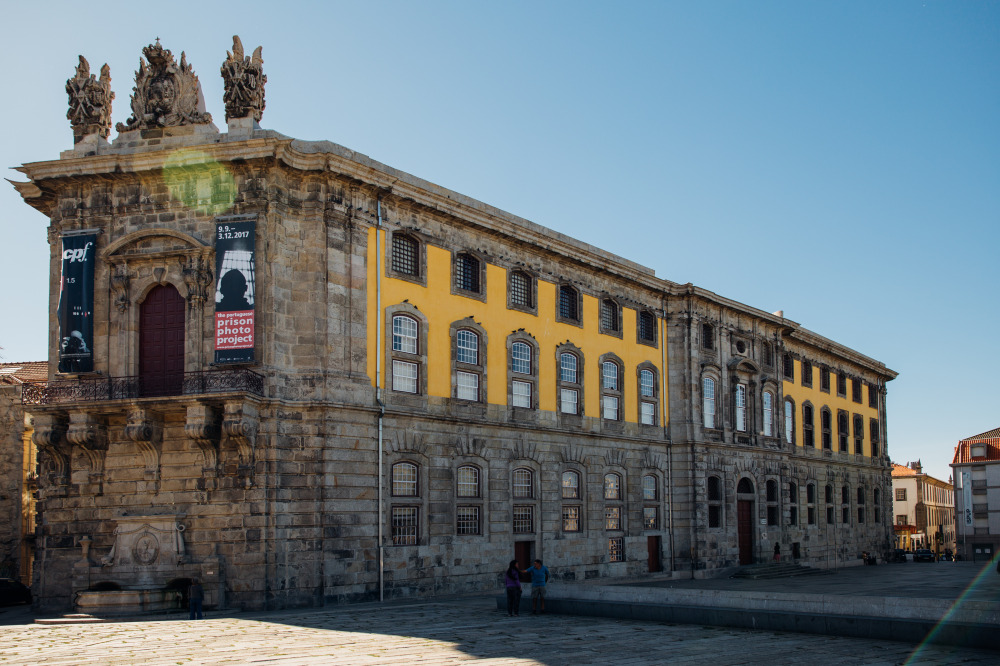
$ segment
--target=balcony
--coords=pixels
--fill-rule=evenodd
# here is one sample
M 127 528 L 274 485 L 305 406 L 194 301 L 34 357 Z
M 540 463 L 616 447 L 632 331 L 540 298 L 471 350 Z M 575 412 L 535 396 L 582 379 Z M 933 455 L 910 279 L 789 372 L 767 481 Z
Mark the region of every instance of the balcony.
M 190 372 L 166 376 L 88 377 L 76 379 L 26 383 L 22 385 L 22 404 L 28 406 L 39 406 L 102 401 L 127 400 L 154 397 L 171 397 L 236 392 L 248 393 L 264 397 L 264 376 L 247 369 L 240 368 Z

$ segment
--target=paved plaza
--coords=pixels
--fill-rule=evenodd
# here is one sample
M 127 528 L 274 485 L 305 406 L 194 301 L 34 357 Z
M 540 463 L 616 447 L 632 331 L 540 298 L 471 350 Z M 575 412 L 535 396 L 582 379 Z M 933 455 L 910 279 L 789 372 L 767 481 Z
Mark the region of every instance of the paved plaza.
M 24 609 L 5 609 L 0 620 L 25 622 L 0 626 L 0 664 L 142 664 L 146 666 L 185 664 L 450 664 L 473 661 L 491 664 L 737 664 L 952 664 L 996 664 L 997 653 L 935 645 L 923 650 L 905 643 L 810 635 L 555 615 L 508 617 L 496 608 L 495 597 L 481 595 L 424 602 L 350 605 L 309 611 L 259 613 L 211 614 L 203 621 L 189 621 L 179 616 L 152 621 L 46 626 L 31 623 L 34 618 Z

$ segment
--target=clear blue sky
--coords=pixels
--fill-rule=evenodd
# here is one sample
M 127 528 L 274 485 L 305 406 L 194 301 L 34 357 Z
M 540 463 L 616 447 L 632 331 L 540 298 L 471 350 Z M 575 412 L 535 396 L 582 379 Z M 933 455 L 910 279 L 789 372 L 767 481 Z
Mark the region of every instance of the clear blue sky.
M 998 368 L 1000 207 L 1000 3 L 996 2 L 359 2 L 183 2 L 156 13 L 140 3 L 6 3 L 0 28 L 0 62 L 4 63 L 4 100 L 0 107 L 3 167 L 54 158 L 72 145 L 64 87 L 82 53 L 95 71 L 108 61 L 115 93 L 114 122 L 125 120 L 141 48 L 157 37 L 178 56 L 184 50 L 203 84 L 209 111 L 224 126 L 220 65 L 235 33 L 249 51 L 262 44 L 268 83 L 263 126 L 297 138 L 332 140 L 373 158 L 649 266 L 664 278 L 698 285 L 767 311 L 783 309 L 789 319 L 884 362 L 901 375 L 889 385 L 889 447 L 896 463 L 922 458 L 927 470 L 945 480 L 955 441 L 1000 425 Z M 48 253 L 45 220 L 4 183 L 0 195 L 3 361 L 45 359 Z

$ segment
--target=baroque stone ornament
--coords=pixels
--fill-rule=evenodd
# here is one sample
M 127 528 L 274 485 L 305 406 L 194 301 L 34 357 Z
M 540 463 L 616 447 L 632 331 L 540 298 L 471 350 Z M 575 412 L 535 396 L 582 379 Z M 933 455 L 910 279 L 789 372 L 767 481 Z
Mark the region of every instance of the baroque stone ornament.
M 86 136 L 96 134 L 105 139 L 109 136 L 111 125 L 112 102 L 116 94 L 110 90 L 110 67 L 105 63 L 100 71 L 100 80 L 91 74 L 89 64 L 85 57 L 80 54 L 75 76 L 66 81 L 66 89 L 69 99 L 69 108 L 66 114 L 74 133 L 74 143 L 79 143 Z
M 258 46 L 254 51 L 252 57 L 245 57 L 243 46 L 239 37 L 234 35 L 232 52 L 227 52 L 227 57 L 221 67 L 221 75 L 224 80 L 224 100 L 227 120 L 252 116 L 255 121 L 259 122 L 265 107 L 265 85 L 268 78 L 263 73 L 262 47 Z
M 124 123 L 117 123 L 116 128 L 118 132 L 211 123 L 211 115 L 205 111 L 205 104 L 199 80 L 186 60 L 186 56 L 183 51 L 178 66 L 170 50 L 162 48 L 157 39 L 155 44 L 149 45 L 142 50 L 146 60 L 140 59 L 139 69 L 136 73 L 136 82 L 131 99 L 132 116 Z

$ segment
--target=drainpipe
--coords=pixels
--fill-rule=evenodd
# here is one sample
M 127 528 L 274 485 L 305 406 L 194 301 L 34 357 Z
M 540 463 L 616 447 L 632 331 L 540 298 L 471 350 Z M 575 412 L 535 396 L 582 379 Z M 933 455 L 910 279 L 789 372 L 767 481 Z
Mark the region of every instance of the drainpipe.
M 668 385 L 666 345 L 667 339 L 666 331 L 667 323 L 665 301 L 662 310 L 663 315 L 660 329 L 661 355 L 661 422 L 667 442 L 667 473 L 669 493 L 668 498 L 668 546 L 670 550 L 670 566 L 671 576 L 675 568 L 673 509 L 672 499 L 674 486 L 672 472 L 672 444 L 666 418 L 668 411 L 668 405 L 669 395 L 667 389 Z
M 379 407 L 377 444 L 378 448 L 378 474 L 377 485 L 378 507 L 378 570 L 379 602 L 384 601 L 384 533 L 383 460 L 383 424 L 385 409 L 382 397 L 382 373 L 381 369 L 382 351 L 382 291 L 381 246 L 382 223 L 381 216 L 381 194 L 377 198 L 376 261 L 376 350 L 376 401 Z

